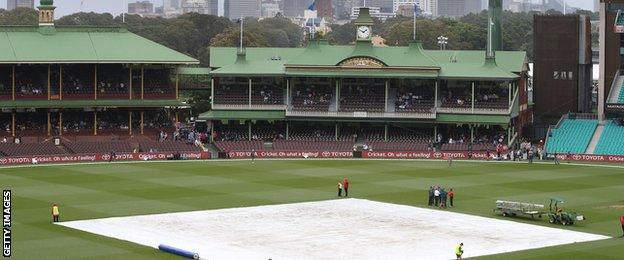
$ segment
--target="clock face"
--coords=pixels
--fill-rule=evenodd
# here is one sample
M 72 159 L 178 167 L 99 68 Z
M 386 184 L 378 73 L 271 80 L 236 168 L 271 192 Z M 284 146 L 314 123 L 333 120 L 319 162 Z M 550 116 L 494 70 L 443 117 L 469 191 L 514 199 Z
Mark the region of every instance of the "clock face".
M 358 39 L 369 39 L 371 35 L 371 32 L 369 27 L 365 26 L 361 26 L 357 28 L 357 35 Z

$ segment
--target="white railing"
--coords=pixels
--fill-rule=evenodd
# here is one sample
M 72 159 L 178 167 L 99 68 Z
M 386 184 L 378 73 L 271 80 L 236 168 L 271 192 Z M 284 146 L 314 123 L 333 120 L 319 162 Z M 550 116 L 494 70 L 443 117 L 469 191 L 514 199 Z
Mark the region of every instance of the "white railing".
M 436 109 L 438 113 L 445 113 L 466 114 L 486 114 L 505 115 L 509 114 L 510 109 L 506 108 L 475 108 L 473 109 L 469 107 L 470 108 L 454 108 L 440 107 Z
M 431 113 L 423 113 L 411 112 L 407 113 L 387 112 L 342 112 L 318 111 L 296 111 L 288 110 L 286 112 L 286 116 L 313 117 L 336 117 L 359 118 L 390 118 L 413 119 L 436 119 L 436 114 L 433 110 Z
M 286 110 L 286 105 L 270 105 L 250 104 L 252 105 L 246 104 L 214 104 L 212 108 L 216 110 L 247 110 L 251 109 L 260 110 Z
M 616 73 L 610 89 L 610 92 L 608 96 L 608 101 L 607 103 L 615 104 L 619 103 L 619 95 L 622 90 L 622 84 L 624 84 L 624 77 L 621 77 L 621 72 L 619 69 Z

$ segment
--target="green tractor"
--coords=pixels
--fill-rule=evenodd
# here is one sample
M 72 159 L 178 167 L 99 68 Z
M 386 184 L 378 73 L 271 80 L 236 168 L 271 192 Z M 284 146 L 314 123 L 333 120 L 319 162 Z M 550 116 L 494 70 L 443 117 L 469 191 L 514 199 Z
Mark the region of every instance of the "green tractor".
M 550 224 L 560 223 L 563 225 L 573 225 L 575 221 L 579 221 L 586 220 L 584 216 L 575 212 L 566 212 L 561 208 L 559 208 L 559 204 L 565 203 L 564 199 L 558 198 L 551 198 L 549 207 L 550 211 L 548 214 L 548 219 Z

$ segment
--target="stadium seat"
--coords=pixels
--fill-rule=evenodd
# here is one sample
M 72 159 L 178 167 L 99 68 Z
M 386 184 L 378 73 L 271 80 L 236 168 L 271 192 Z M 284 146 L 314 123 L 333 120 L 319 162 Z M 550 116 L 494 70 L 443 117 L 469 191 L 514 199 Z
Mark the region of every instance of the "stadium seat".
M 595 154 L 608 155 L 624 155 L 624 126 L 618 124 L 612 121 L 605 125 L 604 130 L 594 152 Z
M 584 153 L 593 135 L 598 123 L 597 120 L 583 119 L 564 119 L 559 128 L 551 129 L 551 135 L 548 140 L 546 146 L 546 151 L 549 153 Z

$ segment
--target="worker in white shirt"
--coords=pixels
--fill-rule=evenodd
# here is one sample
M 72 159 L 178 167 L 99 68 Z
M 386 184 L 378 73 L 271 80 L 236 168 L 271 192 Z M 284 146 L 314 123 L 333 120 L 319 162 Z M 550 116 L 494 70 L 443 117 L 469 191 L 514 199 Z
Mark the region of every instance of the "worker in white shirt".
M 439 187 L 436 187 L 434 191 L 434 203 L 436 207 L 439 205 L 440 201 L 440 192 Z
M 339 181 L 338 184 L 338 197 L 342 197 L 343 186 L 342 182 Z

